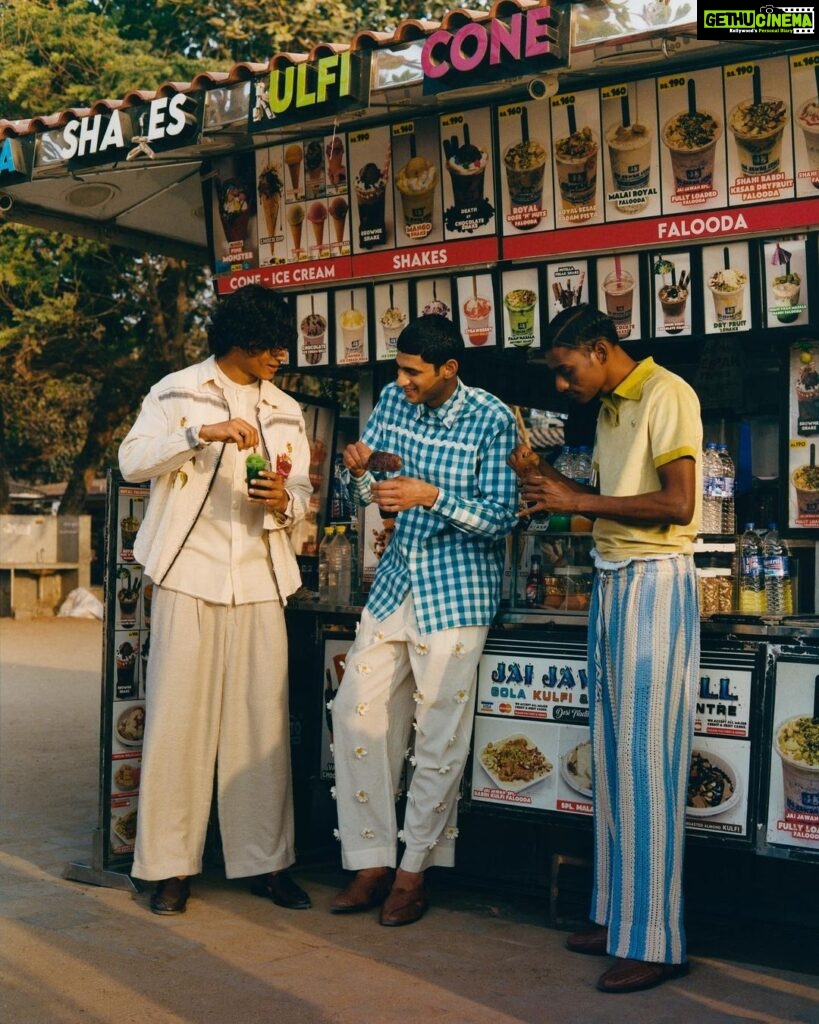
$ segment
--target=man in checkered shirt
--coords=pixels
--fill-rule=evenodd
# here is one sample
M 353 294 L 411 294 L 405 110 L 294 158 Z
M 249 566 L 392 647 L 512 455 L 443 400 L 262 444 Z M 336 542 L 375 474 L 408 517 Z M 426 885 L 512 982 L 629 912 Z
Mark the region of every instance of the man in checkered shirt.
M 395 517 L 395 531 L 379 565 L 333 708 L 336 785 L 343 866 L 357 873 L 332 903 L 333 913 L 354 912 L 382 904 L 380 924 L 401 925 L 417 921 L 429 907 L 423 872 L 430 865 L 453 866 L 458 793 L 471 736 L 477 664 L 499 602 L 506 536 L 515 525 L 518 502 L 516 479 L 506 461 L 517 440 L 513 415 L 500 400 L 480 389 L 468 387 L 457 376 L 465 344 L 456 326 L 444 316 L 426 315 L 410 323 L 397 339 L 397 380 L 385 387 L 360 440 L 343 452 L 353 492 L 361 504 L 376 501 L 383 515 Z M 405 757 L 413 745 L 412 772 L 402 833 L 397 831 L 395 807 Z M 402 468 L 390 474 L 368 470 L 369 456 L 378 449 L 400 456 Z M 406 846 L 397 871 L 396 840 Z

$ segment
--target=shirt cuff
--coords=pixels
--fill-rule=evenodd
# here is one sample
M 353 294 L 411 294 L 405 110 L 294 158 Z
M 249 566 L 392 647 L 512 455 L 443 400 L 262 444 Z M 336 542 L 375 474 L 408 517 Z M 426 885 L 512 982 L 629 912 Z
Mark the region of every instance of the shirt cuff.
M 201 429 L 201 425 L 196 425 L 186 427 L 186 437 L 189 445 L 193 450 L 202 450 L 211 443 L 208 441 L 204 441 L 198 436 Z
M 453 516 L 457 509 L 457 502 L 455 498 L 446 496 L 443 491 L 439 487 L 438 495 L 435 502 L 430 507 L 429 511 L 435 512 L 449 518 Z

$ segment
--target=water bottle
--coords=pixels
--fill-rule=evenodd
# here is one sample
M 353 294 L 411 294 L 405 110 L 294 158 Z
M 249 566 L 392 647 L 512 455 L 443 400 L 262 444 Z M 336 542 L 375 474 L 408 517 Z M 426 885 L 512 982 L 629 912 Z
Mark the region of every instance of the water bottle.
M 587 446 L 580 446 L 576 451 L 574 459 L 574 475 L 573 479 L 580 484 L 588 486 L 591 482 L 592 468 L 592 449 Z
M 553 464 L 553 468 L 569 479 L 573 479 L 574 461 L 572 450 L 569 445 L 563 445 L 555 459 Z
M 762 557 L 762 549 L 759 537 L 755 531 L 753 522 L 745 525 L 744 530 L 739 540 L 739 612 L 750 614 L 762 614 L 766 611 L 765 592 Z
M 706 534 L 720 534 L 722 530 L 722 463 L 720 459 L 716 442 L 707 442 L 703 460 L 703 487 L 701 533 Z
M 727 446 L 723 443 L 718 445 L 718 451 L 722 465 L 722 516 L 721 533 L 734 535 L 736 531 L 735 498 L 735 483 L 736 473 L 734 464 Z
M 337 526 L 336 534 L 329 549 L 330 559 L 331 594 L 330 599 L 332 604 L 344 606 L 349 605 L 351 593 L 351 554 L 345 526 Z M 335 585 L 335 591 L 333 591 L 333 581 Z
M 763 541 L 763 568 L 767 613 L 773 615 L 788 615 L 793 613 L 793 603 L 789 553 L 786 545 L 778 532 L 776 523 L 771 523 Z
M 544 587 L 541 556 L 534 554 L 531 559 L 530 568 L 525 585 L 525 602 L 527 607 L 539 607 L 543 605 L 544 601 Z
M 334 531 L 334 527 L 330 526 L 324 526 L 324 535 L 319 546 L 318 553 L 318 583 L 319 597 L 322 602 L 329 602 L 330 598 L 329 557 L 329 548 L 333 539 Z

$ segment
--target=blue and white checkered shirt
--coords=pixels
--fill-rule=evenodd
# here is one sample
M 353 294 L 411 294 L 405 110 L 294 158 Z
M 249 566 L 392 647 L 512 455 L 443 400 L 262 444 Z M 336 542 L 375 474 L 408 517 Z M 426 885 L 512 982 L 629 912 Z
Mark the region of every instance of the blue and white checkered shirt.
M 502 401 L 480 389 L 466 386 L 459 380 L 454 394 L 437 409 L 409 403 L 397 383 L 390 383 L 383 391 L 361 438 L 372 450 L 386 450 L 402 456 L 401 475 L 423 480 L 440 488 L 438 498 L 430 510 L 417 506 L 397 514 L 395 532 L 380 562 L 367 602 L 367 609 L 380 621 L 396 610 L 410 589 L 420 630 L 426 633 L 459 626 L 490 625 L 497 611 L 504 558 L 504 538 L 516 524 L 518 504 L 517 480 L 505 461 L 517 442 L 514 418 Z M 351 491 L 363 505 L 372 502 L 371 484 L 376 477 L 368 472 L 358 479 L 351 478 Z

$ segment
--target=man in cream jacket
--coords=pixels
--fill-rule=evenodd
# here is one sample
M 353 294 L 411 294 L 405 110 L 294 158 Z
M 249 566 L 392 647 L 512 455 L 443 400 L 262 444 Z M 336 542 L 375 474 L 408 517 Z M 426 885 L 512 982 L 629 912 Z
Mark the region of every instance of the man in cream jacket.
M 133 875 L 157 883 L 150 908 L 160 915 L 185 911 L 191 876 L 200 872 L 215 775 L 226 877 L 251 877 L 251 891 L 292 909 L 310 907 L 309 897 L 286 873 L 295 860 L 289 737 L 287 651 L 284 606 L 301 581 L 287 530 L 306 514 L 311 488 L 308 475 L 309 447 L 299 404 L 271 383 L 296 333 L 293 317 L 283 297 L 256 284 L 229 295 L 217 307 L 209 330 L 210 358 L 165 377 L 152 388 L 118 455 L 123 476 L 133 483 L 152 481 L 149 506 L 133 550 L 153 584 L 151 644 L 146 677 L 146 718 Z M 244 460 L 253 451 L 263 454 L 270 466 L 248 489 Z

